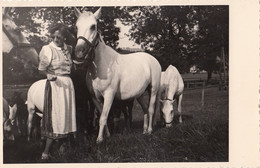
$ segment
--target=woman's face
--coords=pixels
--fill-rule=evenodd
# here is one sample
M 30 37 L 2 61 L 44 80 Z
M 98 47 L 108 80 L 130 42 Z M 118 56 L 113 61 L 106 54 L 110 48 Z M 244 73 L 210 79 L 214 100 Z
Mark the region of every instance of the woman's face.
M 63 47 L 64 43 L 64 38 L 60 30 L 56 30 L 51 36 L 55 45 L 58 47 Z

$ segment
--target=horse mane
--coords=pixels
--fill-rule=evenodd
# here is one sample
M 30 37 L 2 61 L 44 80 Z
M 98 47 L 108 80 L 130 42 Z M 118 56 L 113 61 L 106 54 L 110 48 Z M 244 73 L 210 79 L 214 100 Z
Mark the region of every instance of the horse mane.
M 92 12 L 87 11 L 83 11 L 81 15 L 87 17 L 93 14 Z M 79 21 L 78 19 L 77 22 Z M 83 18 L 84 18 L 84 17 L 83 16 Z
M 3 16 L 3 20 L 13 20 L 13 18 L 7 14 L 3 14 L 2 18 Z
M 83 10 L 82 15 L 91 16 L 89 15 L 94 14 L 92 12 L 88 11 L 84 11 Z

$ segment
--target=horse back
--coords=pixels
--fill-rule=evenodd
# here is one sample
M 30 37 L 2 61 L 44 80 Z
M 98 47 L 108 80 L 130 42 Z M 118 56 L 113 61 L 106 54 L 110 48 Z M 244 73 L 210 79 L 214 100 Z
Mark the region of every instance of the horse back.
M 36 106 L 40 111 L 44 111 L 43 110 L 44 94 L 46 82 L 46 79 L 41 80 L 37 81 L 36 82 L 32 84 L 28 91 L 27 98 L 27 106 Z
M 119 91 L 123 99 L 125 97 L 129 98 L 133 97 L 137 97 L 141 95 L 146 89 L 149 85 L 156 90 L 158 90 L 160 85 L 160 79 L 161 67 L 159 63 L 154 57 L 147 53 L 142 52 L 138 52 L 136 53 L 128 54 L 119 56 L 116 62 L 117 63 L 119 68 L 118 72 L 119 80 L 120 80 Z
M 138 78 L 138 76 L 142 76 L 142 75 L 146 78 L 152 79 L 153 75 L 157 75 L 161 73 L 161 67 L 158 61 L 151 55 L 147 53 L 143 52 L 136 52 L 138 53 L 134 53 L 122 55 L 119 57 L 118 65 L 119 63 L 121 72 L 123 72 L 128 73 L 123 75 L 125 75 L 133 78 Z M 135 75 L 130 75 L 132 74 L 137 74 Z

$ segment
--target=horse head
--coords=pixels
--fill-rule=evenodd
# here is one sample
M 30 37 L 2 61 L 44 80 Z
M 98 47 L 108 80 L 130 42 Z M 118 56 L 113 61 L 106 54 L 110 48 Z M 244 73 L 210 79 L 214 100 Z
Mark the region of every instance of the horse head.
M 166 127 L 171 127 L 172 125 L 173 120 L 174 116 L 174 111 L 173 104 L 175 100 L 174 98 L 173 100 L 166 98 L 168 99 L 160 100 L 160 101 L 162 105 L 161 107 L 162 107 L 161 111 L 162 111 L 163 118 L 165 121 Z
M 9 104 L 5 98 L 3 98 L 3 119 L 4 123 L 6 123 L 7 124 L 8 128 L 7 130 L 9 130 L 10 127 L 9 126 L 13 125 L 14 125 L 14 122 L 16 118 L 17 110 L 17 104 Z M 8 127 L 8 123 L 9 125 Z
M 100 36 L 97 30 L 97 21 L 99 18 L 101 14 L 101 8 L 98 9 L 95 13 L 89 12 L 85 12 L 81 13 L 76 7 L 75 9 L 75 13 L 77 17 L 78 18 L 76 22 L 77 32 L 77 43 L 75 49 L 75 54 L 76 60 L 82 62 L 84 59 L 89 60 L 93 60 L 94 58 L 94 50 L 95 48 L 98 44 Z
M 23 34 L 21 30 L 15 23 L 12 18 L 12 17 L 9 16 L 8 13 L 9 10 L 3 10 L 2 24 L 3 36 L 3 52 L 6 53 L 11 53 L 16 54 L 16 55 L 21 57 L 27 64 L 31 64 L 35 66 L 38 66 L 38 54 L 36 51 L 26 38 L 24 34 Z
M 12 105 L 14 106 L 9 105 L 9 118 L 12 125 L 14 125 L 14 122 L 16 118 L 17 110 L 17 104 Z

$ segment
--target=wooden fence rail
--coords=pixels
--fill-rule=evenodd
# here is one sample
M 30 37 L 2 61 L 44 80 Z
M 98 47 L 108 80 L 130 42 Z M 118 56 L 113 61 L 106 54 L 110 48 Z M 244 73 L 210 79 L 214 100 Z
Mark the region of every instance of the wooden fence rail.
M 204 80 L 198 79 L 200 80 L 191 79 L 193 80 L 184 80 L 184 87 L 187 88 L 193 88 L 202 87 L 203 85 L 203 83 L 207 82 Z

